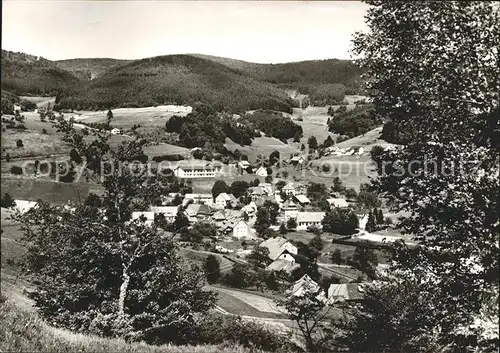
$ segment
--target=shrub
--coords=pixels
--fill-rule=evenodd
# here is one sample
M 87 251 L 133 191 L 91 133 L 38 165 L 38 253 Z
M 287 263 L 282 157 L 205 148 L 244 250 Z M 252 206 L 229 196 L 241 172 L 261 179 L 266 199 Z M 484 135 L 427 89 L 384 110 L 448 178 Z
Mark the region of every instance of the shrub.
M 3 197 L 2 197 L 0 201 L 2 209 L 3 208 L 8 208 L 13 207 L 15 206 L 15 202 L 14 200 L 9 193 L 5 193 Z
M 42 134 L 47 134 L 47 131 L 44 127 L 42 130 Z
M 16 146 L 19 148 L 22 148 L 24 145 L 22 140 L 20 139 L 19 138 L 16 142 Z
M 15 175 L 22 175 L 23 173 L 23 169 L 21 167 L 17 166 L 12 166 L 10 170 L 11 173 Z
M 199 342 L 209 344 L 217 344 L 228 341 L 229 342 L 239 344 L 245 347 L 250 347 L 261 350 L 272 352 L 295 352 L 299 349 L 286 338 L 281 336 L 259 324 L 249 321 L 244 321 L 241 317 L 223 316 L 215 316 L 203 321 L 199 327 Z

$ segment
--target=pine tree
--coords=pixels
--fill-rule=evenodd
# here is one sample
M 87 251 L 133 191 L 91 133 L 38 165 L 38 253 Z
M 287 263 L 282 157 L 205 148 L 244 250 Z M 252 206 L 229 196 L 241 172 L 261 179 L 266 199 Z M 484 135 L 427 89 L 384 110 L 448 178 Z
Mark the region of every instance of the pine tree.
M 371 232 L 375 231 L 376 229 L 376 225 L 374 213 L 376 210 L 372 211 L 369 211 L 368 218 L 366 226 L 366 231 Z

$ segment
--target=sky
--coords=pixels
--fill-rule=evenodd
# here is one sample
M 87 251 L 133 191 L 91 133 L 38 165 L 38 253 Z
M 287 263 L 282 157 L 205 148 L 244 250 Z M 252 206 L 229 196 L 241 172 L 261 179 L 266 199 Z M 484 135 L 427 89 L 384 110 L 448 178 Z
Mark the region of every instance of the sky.
M 104 57 L 123 59 L 137 59 L 160 55 L 191 53 L 207 54 L 262 63 L 273 63 L 332 58 L 345 59 L 350 58 L 351 37 L 354 32 L 366 30 L 364 18 L 368 5 L 355 1 L 255 1 L 249 2 L 231 1 L 90 1 L 2 0 L 2 49 L 23 52 L 55 60 L 74 58 Z

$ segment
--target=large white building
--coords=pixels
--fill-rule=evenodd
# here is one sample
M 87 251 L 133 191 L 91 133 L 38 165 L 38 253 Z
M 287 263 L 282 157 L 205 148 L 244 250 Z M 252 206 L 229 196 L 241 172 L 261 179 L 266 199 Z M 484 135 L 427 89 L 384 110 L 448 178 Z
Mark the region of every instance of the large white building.
M 186 160 L 178 162 L 176 166 L 173 170 L 174 176 L 181 178 L 212 178 L 224 175 L 222 166 L 220 164 L 199 160 L 191 159 L 193 160 Z
M 325 213 L 326 212 L 298 212 L 297 215 L 297 230 L 306 230 L 310 227 L 315 227 L 321 229 L 322 227 L 322 221 L 324 217 Z

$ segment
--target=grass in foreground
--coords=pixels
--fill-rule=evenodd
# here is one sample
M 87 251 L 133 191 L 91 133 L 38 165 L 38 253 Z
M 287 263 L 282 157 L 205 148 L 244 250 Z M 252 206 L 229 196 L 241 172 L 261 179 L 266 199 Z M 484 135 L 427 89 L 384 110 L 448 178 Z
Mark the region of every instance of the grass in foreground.
M 261 352 L 232 344 L 220 345 L 178 346 L 169 345 L 155 346 L 139 343 L 130 344 L 120 339 L 109 339 L 93 336 L 73 333 L 67 330 L 59 329 L 50 326 L 43 321 L 33 312 L 21 309 L 9 299 L 3 303 L 3 298 L 0 307 L 0 352 L 9 352 L 13 351 L 30 352 L 134 352 L 161 353 L 231 353 Z

